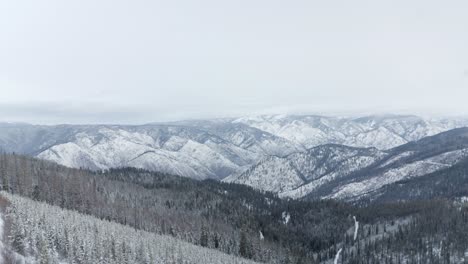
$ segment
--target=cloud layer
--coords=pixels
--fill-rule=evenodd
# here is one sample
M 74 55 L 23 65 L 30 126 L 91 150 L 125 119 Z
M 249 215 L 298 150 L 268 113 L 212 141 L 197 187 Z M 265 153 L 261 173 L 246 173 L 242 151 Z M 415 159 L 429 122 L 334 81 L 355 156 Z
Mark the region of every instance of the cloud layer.
M 340 1 L 226 1 L 122 1 L 70 1 L 50 0 L 44 1 L 21 0 L 0 2 L 0 119 L 34 122 L 102 122 L 149 122 L 158 120 L 211 117 L 280 111 L 322 112 L 391 111 L 425 111 L 467 115 L 468 79 L 468 36 L 466 32 L 468 22 L 466 1 Z

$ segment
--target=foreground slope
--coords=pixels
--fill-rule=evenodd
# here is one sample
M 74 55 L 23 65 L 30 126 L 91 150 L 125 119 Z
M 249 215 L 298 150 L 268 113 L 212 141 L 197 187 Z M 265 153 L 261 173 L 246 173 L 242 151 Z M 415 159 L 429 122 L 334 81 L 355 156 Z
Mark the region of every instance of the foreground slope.
M 215 250 L 193 245 L 174 238 L 170 236 L 159 235 L 139 230 L 112 222 L 101 220 L 91 216 L 83 215 L 74 211 L 65 210 L 61 208 L 3 192 L 1 196 L 6 197 L 10 203 L 6 208 L 5 219 L 10 227 L 6 230 L 6 236 L 11 238 L 8 250 L 3 250 L 3 258 L 9 263 L 23 262 L 28 263 L 117 263 L 189 263 L 212 264 L 227 263 L 246 264 L 255 262 L 228 255 Z

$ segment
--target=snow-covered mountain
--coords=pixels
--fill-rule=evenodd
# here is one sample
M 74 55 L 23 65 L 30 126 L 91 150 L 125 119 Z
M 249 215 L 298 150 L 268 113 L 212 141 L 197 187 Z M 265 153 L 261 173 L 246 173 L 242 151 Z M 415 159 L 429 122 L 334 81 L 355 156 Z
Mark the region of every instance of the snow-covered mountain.
M 326 144 L 340 144 L 357 147 L 373 147 L 383 150 L 447 130 L 468 124 L 468 120 L 456 119 L 428 119 L 412 116 L 389 116 L 343 117 L 275 115 L 225 119 L 188 121 L 149 124 L 138 126 L 110 125 L 68 125 L 46 126 L 0 123 L 0 150 L 30 155 L 49 160 L 71 167 L 82 167 L 96 170 L 128 166 L 175 174 L 198 179 L 212 178 L 216 179 L 231 178 L 242 173 L 263 159 L 276 159 L 296 153 L 297 161 L 290 162 L 312 162 L 305 159 L 311 148 Z M 282 182 L 278 182 L 276 189 L 281 189 Z
M 50 160 L 69 167 L 80 167 L 98 170 L 119 167 L 136 167 L 199 179 L 212 178 L 219 179 L 243 170 L 265 156 L 274 155 L 286 155 L 303 150 L 302 146 L 260 130 L 241 124 L 213 124 L 209 129 L 201 127 L 178 124 L 155 124 L 139 126 L 113 126 L 109 125 L 83 126 L 64 125 L 60 126 L 38 126 L 19 124 L 6 124 L 0 125 L 0 149 L 7 152 L 13 152 L 36 156 L 43 159 Z
M 305 152 L 292 154 L 282 158 L 276 157 L 272 157 L 264 159 L 241 174 L 228 177 L 224 181 L 249 185 L 257 189 L 278 193 L 281 197 L 301 198 L 311 193 L 318 188 L 331 182 L 340 181 L 348 175 L 354 172 L 364 168 L 385 157 L 387 154 L 375 148 L 357 148 L 334 144 L 328 144 L 315 147 Z
M 240 118 L 232 122 L 244 123 L 248 125 L 300 144 L 307 148 L 311 148 L 315 146 L 332 143 L 358 147 L 374 147 L 383 150 L 395 147 L 428 136 L 437 134 L 454 128 L 466 126 L 468 124 L 468 120 L 455 118 L 424 118 L 416 116 L 388 115 L 381 115 L 358 117 L 336 117 L 314 116 L 309 115 L 301 116 L 273 115 L 271 116 L 264 116 Z
M 460 128 L 428 137 L 389 150 L 383 151 L 373 148 L 357 148 L 331 144 L 319 146 L 302 153 L 295 153 L 282 158 L 268 158 L 264 159 L 240 175 L 228 177 L 225 181 L 245 184 L 261 190 L 276 192 L 282 197 L 301 198 L 307 196 L 313 198 L 328 198 L 350 200 L 354 200 L 377 195 L 380 189 L 396 182 L 426 175 L 452 166 L 468 158 L 468 128 Z

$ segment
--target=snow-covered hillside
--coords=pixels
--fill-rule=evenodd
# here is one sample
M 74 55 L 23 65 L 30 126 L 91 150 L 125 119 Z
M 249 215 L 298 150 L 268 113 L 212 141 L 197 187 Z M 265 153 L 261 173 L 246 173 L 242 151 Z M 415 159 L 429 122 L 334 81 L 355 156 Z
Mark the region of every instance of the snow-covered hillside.
M 272 156 L 261 161 L 256 165 L 239 175 L 235 175 L 225 178 L 224 181 L 248 185 L 261 190 L 279 193 L 294 189 L 303 184 L 305 179 L 301 173 L 289 159 Z
M 242 171 L 263 157 L 271 155 L 286 155 L 303 150 L 301 146 L 262 131 L 242 125 L 232 125 L 228 131 L 222 131 L 218 127 L 211 130 L 205 130 L 194 127 L 181 125 L 148 125 L 144 126 L 103 126 L 77 127 L 71 126 L 75 132 L 66 139 L 58 138 L 49 146 L 43 150 L 38 147 L 44 145 L 41 141 L 28 152 L 35 153 L 39 158 L 53 161 L 66 166 L 78 168 L 82 167 L 97 170 L 120 167 L 136 167 L 199 179 L 211 178 L 220 179 Z M 58 129 L 58 127 L 43 127 L 36 133 Z
M 226 178 L 225 181 L 249 185 L 257 189 L 275 192 L 283 197 L 300 198 L 312 192 L 317 188 L 332 181 L 336 181 L 356 171 L 368 166 L 384 157 L 386 154 L 374 148 L 356 148 L 333 144 L 328 144 L 313 148 L 305 152 L 299 153 L 295 153 L 283 158 L 268 158 L 263 160 L 245 172 L 237 176 Z
M 333 143 L 359 147 L 374 147 L 383 150 L 395 147 L 411 141 L 416 140 L 458 127 L 462 127 L 468 125 L 468 120 L 455 118 L 449 119 L 424 118 L 415 116 L 383 115 L 345 118 L 345 117 L 305 116 L 272 115 L 270 116 L 261 116 L 240 118 L 232 122 L 239 123 L 243 123 L 300 144 L 307 148 L 329 143 Z
M 72 167 L 81 167 L 96 170 L 129 166 L 180 175 L 197 179 L 213 178 L 218 179 L 231 178 L 242 173 L 260 161 L 270 156 L 283 157 L 296 153 L 297 161 L 290 158 L 291 162 L 312 162 L 304 160 L 308 149 L 325 144 L 339 144 L 363 148 L 372 147 L 383 150 L 447 130 L 468 124 L 468 120 L 458 119 L 428 119 L 412 116 L 372 116 L 347 118 L 342 117 L 273 115 L 275 116 L 260 116 L 229 119 L 186 121 L 167 123 L 159 123 L 137 126 L 109 125 L 74 125 L 40 126 L 21 124 L 0 124 L 0 150 L 30 155 Z M 300 171 L 309 177 L 320 177 L 319 169 L 316 175 Z M 274 188 L 292 189 L 290 182 L 288 188 L 281 183 Z
M 375 148 L 358 148 L 332 144 L 319 146 L 302 153 L 294 153 L 282 158 L 270 158 L 264 159 L 243 173 L 225 179 L 225 181 L 249 185 L 255 188 L 278 193 L 280 197 L 301 198 L 307 196 L 318 198 L 327 198 L 353 200 L 373 195 L 380 189 L 385 186 L 399 181 L 422 176 L 454 165 L 468 157 L 468 129 L 462 128 L 453 130 L 412 142 L 390 150 L 382 151 Z
M 5 261 L 1 263 L 25 263 L 29 264 L 40 263 L 154 263 L 198 263 L 202 264 L 235 263 L 254 263 L 256 262 L 225 254 L 219 251 L 198 246 L 171 237 L 143 231 L 112 222 L 101 220 L 91 216 L 49 205 L 6 193 L 2 193 L 2 200 L 4 196 L 12 203 L 7 207 L 5 219 L 8 223 L 7 238 L 8 245 L 1 245 L 1 256 Z M 4 223 L 1 218 L 0 224 Z
M 436 171 L 445 168 L 452 166 L 462 159 L 468 156 L 468 149 L 463 149 L 446 153 L 425 159 L 419 160 L 386 170 L 380 173 L 376 173 L 373 177 L 360 180 L 356 180 L 349 183 L 346 183 L 334 189 L 331 194 L 324 197 L 327 198 L 351 200 L 359 198 L 366 195 L 370 195 L 384 186 L 402 180 L 425 175 Z

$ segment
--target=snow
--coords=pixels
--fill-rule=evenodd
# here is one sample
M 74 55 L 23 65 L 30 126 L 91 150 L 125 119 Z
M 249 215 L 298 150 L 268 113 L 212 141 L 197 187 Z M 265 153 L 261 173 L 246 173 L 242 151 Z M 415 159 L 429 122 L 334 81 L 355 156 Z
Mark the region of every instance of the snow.
M 293 166 L 289 160 L 276 157 L 270 157 L 236 177 L 227 179 L 227 181 L 248 185 L 261 190 L 275 192 L 281 192 L 293 189 L 303 184 L 303 180 L 300 174 Z
M 290 214 L 287 212 L 283 212 L 282 214 L 283 224 L 287 225 L 289 222 L 291 218 Z
M 354 234 L 354 241 L 356 241 L 358 234 L 359 227 L 359 223 L 356 219 L 356 216 L 353 216 L 354 221 L 355 225 Z
M 384 127 L 377 127 L 376 129 L 372 129 L 368 131 L 365 131 L 359 134 L 354 137 L 349 137 L 344 143 L 345 145 L 358 146 L 372 146 L 381 149 L 387 149 L 401 145 L 409 142 L 403 138 L 398 134 L 396 134 Z
M 240 166 L 210 147 L 192 140 L 183 139 L 179 137 L 171 137 L 164 148 L 160 148 L 153 138 L 141 133 L 129 133 L 120 129 L 118 130 L 102 129 L 95 135 L 81 133 L 77 135 L 75 141 L 57 145 L 39 154 L 39 158 L 47 159 L 71 167 L 85 167 L 98 170 L 119 167 L 129 166 L 148 169 L 200 179 L 206 177 L 215 178 L 224 177 L 240 170 Z
M 248 125 L 301 144 L 308 148 L 327 143 L 335 143 L 359 147 L 368 147 L 372 146 L 381 149 L 387 149 L 428 136 L 432 135 L 458 127 L 467 126 L 467 120 L 430 119 L 413 116 L 371 116 L 358 118 L 338 117 L 312 116 L 264 115 L 266 116 L 245 117 L 237 119 L 234 122 Z
M 275 192 L 281 197 L 299 199 L 313 192 L 320 187 L 331 182 L 339 180 L 354 172 L 365 168 L 387 157 L 387 153 L 374 149 L 351 148 L 339 145 L 325 145 L 311 149 L 304 153 L 296 153 L 283 158 L 277 157 L 272 157 L 264 159 L 254 166 L 238 175 L 228 177 L 226 181 L 248 185 L 259 190 Z M 388 158 L 379 168 L 386 168 L 375 175 L 339 186 L 323 198 L 342 199 L 347 199 L 365 195 L 394 182 L 401 180 L 424 175 L 452 165 L 468 155 L 468 150 L 461 149 L 405 164 L 403 160 L 417 153 L 413 151 L 407 151 Z
M 25 229 L 24 243 L 30 248 L 26 258 L 16 253 L 17 263 L 43 263 L 41 257 L 47 256 L 51 263 L 76 263 L 77 258 L 80 263 L 172 263 L 176 260 L 181 263 L 201 263 L 205 264 L 232 263 L 242 263 L 246 264 L 255 262 L 226 254 L 216 250 L 194 245 L 172 237 L 143 231 L 113 222 L 98 219 L 92 216 L 85 215 L 18 196 L 2 192 L 3 196 L 7 197 L 15 209 L 8 215 L 16 225 Z M 58 251 L 63 253 L 68 247 L 74 250 L 66 250 L 66 255 L 59 255 Z M 12 228 L 11 232 L 18 232 L 17 229 Z M 44 243 L 36 243 L 38 239 Z M 133 254 L 136 252 L 142 252 L 142 254 Z
M 339 259 L 342 251 L 342 248 L 340 248 L 336 254 L 334 260 L 334 264 L 338 264 Z
M 225 181 L 249 185 L 257 189 L 275 192 L 281 197 L 287 197 L 297 199 L 303 197 L 322 185 L 345 176 L 357 170 L 365 167 L 382 158 L 385 154 L 375 149 L 360 149 L 337 145 L 324 145 L 312 149 L 304 153 L 296 153 L 283 158 L 275 157 L 266 158 L 253 167 L 241 174 L 235 177 L 230 177 Z
M 37 157 L 53 161 L 66 166 L 78 168 L 82 167 L 97 170 L 129 166 L 164 172 L 198 179 L 211 178 L 220 179 L 239 173 L 268 155 L 287 155 L 297 151 L 304 151 L 300 146 L 285 139 L 253 129 L 241 130 L 244 126 L 240 128 L 233 126 L 231 131 L 221 133 L 216 130 L 201 131 L 197 128 L 183 127 L 184 128 L 167 126 L 159 126 L 125 127 L 115 126 L 102 128 L 90 126 L 86 131 L 78 131 L 65 142 L 53 145 L 49 148 L 40 152 Z
M 405 152 L 404 152 L 392 157 L 385 162 L 381 165 L 379 166 L 382 168 L 391 164 L 399 161 L 416 153 L 413 151 L 407 151 Z
M 4 234 L 4 222 L 3 215 L 0 211 L 0 264 L 3 264 L 4 262 L 4 258 L 3 254 L 5 251 L 5 246 L 3 242 Z
M 360 181 L 353 182 L 345 185 L 340 186 L 333 191 L 333 193 L 323 198 L 342 199 L 353 199 L 367 194 L 389 184 L 405 179 L 422 176 L 436 171 L 451 165 L 457 162 L 468 155 L 467 150 L 463 149 L 441 154 L 424 160 L 420 160 L 395 168 L 386 171 L 380 175 L 375 175 L 371 178 Z

